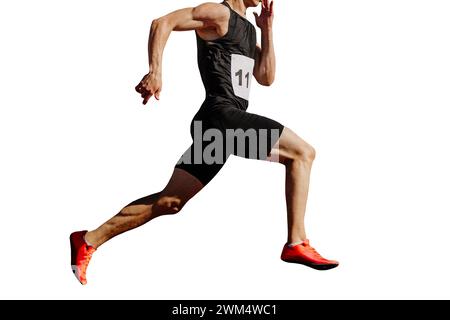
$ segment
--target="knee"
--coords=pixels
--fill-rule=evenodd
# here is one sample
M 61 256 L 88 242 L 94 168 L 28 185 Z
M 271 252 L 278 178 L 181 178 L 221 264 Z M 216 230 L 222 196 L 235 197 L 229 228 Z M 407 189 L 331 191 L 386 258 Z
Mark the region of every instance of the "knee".
M 310 145 L 304 142 L 303 142 L 296 144 L 292 151 L 291 159 L 289 160 L 298 162 L 311 163 L 315 160 L 316 156 L 316 150 Z
M 307 160 L 306 161 L 312 162 L 315 160 L 316 156 L 316 151 L 314 147 L 308 144 L 307 145 L 303 152 L 303 158 Z
M 185 203 L 180 197 L 176 196 L 171 196 L 165 195 L 163 196 L 162 196 L 156 201 L 155 206 L 155 211 L 160 215 L 170 215 L 179 213 L 183 207 Z

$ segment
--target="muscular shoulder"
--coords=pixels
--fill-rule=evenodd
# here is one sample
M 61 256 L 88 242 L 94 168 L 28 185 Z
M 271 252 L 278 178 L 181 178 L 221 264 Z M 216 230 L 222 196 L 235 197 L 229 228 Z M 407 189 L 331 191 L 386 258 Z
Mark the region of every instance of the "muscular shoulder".
M 221 4 L 211 2 L 207 2 L 200 5 L 194 8 L 193 14 L 195 19 L 204 21 L 208 21 L 212 23 L 220 23 L 224 21 L 228 21 L 230 14 L 229 9 L 225 6 Z

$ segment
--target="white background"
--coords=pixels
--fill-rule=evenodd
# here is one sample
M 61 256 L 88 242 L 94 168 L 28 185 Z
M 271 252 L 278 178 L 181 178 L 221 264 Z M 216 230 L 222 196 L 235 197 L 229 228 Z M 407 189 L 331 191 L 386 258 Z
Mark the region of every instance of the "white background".
M 361 298 L 450 298 L 448 286 L 450 204 L 448 198 L 450 180 L 449 121 L 450 93 L 450 3 L 444 0 L 310 1 L 277 0 L 275 37 L 278 57 L 278 77 L 272 88 L 253 86 L 250 111 L 276 119 L 291 128 L 317 148 L 318 155 L 313 172 L 307 219 L 308 233 L 313 245 L 326 257 L 339 259 L 342 265 L 333 271 L 319 272 L 280 261 L 279 256 L 286 237 L 283 166 L 275 164 L 232 158 L 216 179 L 185 207 L 179 216 L 165 217 L 109 242 L 95 254 L 88 272 L 89 285 L 83 288 L 71 274 L 68 236 L 73 230 L 93 229 L 130 201 L 161 189 L 171 174 L 172 168 L 190 142 L 189 123 L 205 97 L 196 65 L 196 48 L 194 32 L 173 34 L 165 50 L 162 101 L 143 107 L 134 87 L 147 70 L 147 38 L 151 20 L 177 8 L 196 5 L 199 0 L 157 1 L 4 1 L 0 14 L 0 122 L 1 146 L 0 189 L 1 229 L 0 298 L 268 299 Z

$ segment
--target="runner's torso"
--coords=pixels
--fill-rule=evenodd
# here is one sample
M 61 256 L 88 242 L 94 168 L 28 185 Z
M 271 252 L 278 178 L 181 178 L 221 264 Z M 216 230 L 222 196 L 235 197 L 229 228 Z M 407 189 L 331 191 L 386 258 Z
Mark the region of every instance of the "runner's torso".
M 202 108 L 209 108 L 220 107 L 220 105 L 233 105 L 242 110 L 246 110 L 248 106 L 249 94 L 253 75 L 254 59 L 256 48 L 256 31 L 254 27 L 248 20 L 241 16 L 235 11 L 225 2 L 221 3 L 230 9 L 230 15 L 228 31 L 226 35 L 216 40 L 210 41 L 205 41 L 197 35 L 198 59 L 198 64 L 203 83 L 206 91 L 206 98 Z

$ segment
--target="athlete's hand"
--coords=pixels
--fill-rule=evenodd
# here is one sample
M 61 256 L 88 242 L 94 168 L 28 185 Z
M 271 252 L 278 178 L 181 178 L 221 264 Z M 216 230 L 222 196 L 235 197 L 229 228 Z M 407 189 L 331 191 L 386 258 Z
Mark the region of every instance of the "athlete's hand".
M 274 12 L 273 7 L 274 1 L 264 0 L 262 0 L 262 7 L 260 15 L 258 15 L 255 11 L 254 13 L 257 26 L 262 30 L 268 30 L 272 27 L 274 16 Z
M 160 93 L 162 89 L 162 82 L 161 75 L 151 72 L 146 75 L 143 78 L 140 82 L 136 87 L 136 91 L 140 94 L 143 99 L 143 103 L 145 106 L 153 95 L 158 101 L 160 98 Z

